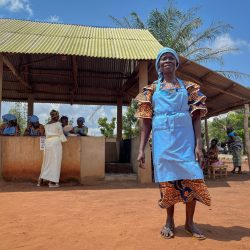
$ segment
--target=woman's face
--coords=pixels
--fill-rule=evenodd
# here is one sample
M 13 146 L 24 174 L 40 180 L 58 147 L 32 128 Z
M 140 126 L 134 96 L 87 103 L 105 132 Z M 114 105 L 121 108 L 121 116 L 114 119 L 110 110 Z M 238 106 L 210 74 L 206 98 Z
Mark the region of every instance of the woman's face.
M 62 126 L 63 127 L 64 127 L 68 125 L 68 119 L 63 119 L 61 120 Z
M 176 66 L 177 62 L 175 56 L 171 53 L 166 53 L 162 55 L 159 62 L 160 70 L 161 72 L 166 73 L 171 73 L 175 71 L 176 70 Z
M 56 116 L 50 119 L 53 121 L 56 122 L 59 120 L 59 116 Z
M 83 121 L 79 120 L 77 120 L 77 123 L 78 127 L 82 127 L 83 125 Z

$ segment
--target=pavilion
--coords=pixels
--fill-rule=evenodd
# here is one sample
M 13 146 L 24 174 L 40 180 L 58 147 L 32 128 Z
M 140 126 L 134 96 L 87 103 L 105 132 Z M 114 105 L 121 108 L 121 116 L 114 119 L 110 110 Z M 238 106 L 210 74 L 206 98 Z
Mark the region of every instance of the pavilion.
M 129 105 L 131 101 L 137 94 L 141 88 L 156 79 L 154 64 L 157 52 L 162 46 L 148 30 L 116 28 L 107 28 L 28 21 L 1 18 L 0 23 L 0 102 L 5 101 L 28 102 L 28 115 L 33 114 L 33 108 L 34 102 L 41 103 L 55 103 L 117 105 L 117 141 L 122 141 L 122 105 Z M 200 84 L 201 90 L 207 97 L 208 114 L 205 119 L 239 108 L 250 103 L 250 90 L 215 72 L 185 58 L 181 57 L 181 62 L 177 74 L 182 79 L 194 81 Z M 9 158 L 5 160 L 2 152 L 0 167 L 3 174 Z M 10 143 L 8 138 L 1 138 L 2 150 L 6 150 L 3 145 Z M 28 138 L 15 138 L 21 144 Z M 89 151 L 89 158 L 94 152 Z M 79 153 L 83 147 L 79 146 Z M 39 163 L 41 157 L 35 161 Z M 76 163 L 76 169 L 80 167 Z

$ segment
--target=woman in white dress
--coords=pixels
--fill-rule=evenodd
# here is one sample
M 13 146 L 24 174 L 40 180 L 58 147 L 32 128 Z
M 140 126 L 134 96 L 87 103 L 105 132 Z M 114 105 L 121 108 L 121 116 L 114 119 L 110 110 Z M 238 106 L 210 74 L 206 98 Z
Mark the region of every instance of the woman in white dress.
M 50 113 L 51 118 L 49 123 L 45 125 L 45 136 L 46 134 L 45 147 L 42 167 L 41 169 L 41 173 L 39 177 L 37 186 L 40 186 L 42 181 L 45 180 L 49 181 L 49 187 L 59 187 L 59 181 L 61 168 L 62 154 L 62 142 L 66 142 L 67 140 L 63 132 L 61 123 L 59 121 L 59 112 L 53 109 Z

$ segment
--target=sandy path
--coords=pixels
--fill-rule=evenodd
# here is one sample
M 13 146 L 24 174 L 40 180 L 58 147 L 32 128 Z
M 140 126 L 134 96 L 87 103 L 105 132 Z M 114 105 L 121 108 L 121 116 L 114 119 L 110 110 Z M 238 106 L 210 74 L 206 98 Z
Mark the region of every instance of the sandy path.
M 181 204 L 176 205 L 176 238 L 171 240 L 163 240 L 158 233 L 165 220 L 165 211 L 157 207 L 157 200 L 159 196 L 159 190 L 154 184 L 142 186 L 132 182 L 124 183 L 106 183 L 83 186 L 66 185 L 56 190 L 52 190 L 45 187 L 38 188 L 32 183 L 12 183 L 0 182 L 0 249 L 137 249 L 250 249 L 250 174 L 243 175 L 231 175 L 226 179 L 211 180 L 207 181 L 213 201 L 212 207 L 207 207 L 198 203 L 196 216 L 196 220 L 207 236 L 207 240 L 200 242 L 187 236 L 183 228 L 185 207 Z

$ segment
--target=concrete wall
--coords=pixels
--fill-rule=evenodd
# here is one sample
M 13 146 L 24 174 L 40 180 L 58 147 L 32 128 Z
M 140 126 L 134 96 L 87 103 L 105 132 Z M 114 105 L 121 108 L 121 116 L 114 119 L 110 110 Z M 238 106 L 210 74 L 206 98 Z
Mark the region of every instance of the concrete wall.
M 94 181 L 103 180 L 105 176 L 105 137 L 82 137 L 81 140 L 81 183 L 83 184 L 86 182 L 90 182 Z
M 63 144 L 63 152 L 61 176 L 60 180 L 65 181 L 74 180 L 81 181 L 86 177 L 87 180 L 92 177 L 96 179 L 100 179 L 104 177 L 105 165 L 105 138 L 85 137 L 69 137 L 67 142 Z M 36 137 L 1 137 L 2 159 L 0 166 L 2 165 L 2 177 L 7 180 L 30 181 L 36 181 L 39 176 L 43 158 L 43 151 L 40 150 L 40 138 Z
M 34 181 L 38 179 L 40 172 L 41 167 L 43 158 L 43 151 L 40 151 L 40 138 L 22 137 L 14 137 L 1 137 L 2 143 L 2 175 L 4 179 L 11 180 L 30 180 Z
M 145 152 L 145 160 L 146 158 L 145 165 L 146 169 L 139 168 L 138 165 L 137 159 L 139 147 L 140 139 L 141 138 L 137 137 L 131 140 L 131 163 L 133 167 L 133 171 L 138 174 L 138 181 L 141 183 L 152 183 L 152 176 L 151 157 L 151 152 L 150 148 L 149 143 L 146 145 Z
M 80 162 L 81 154 L 81 137 L 67 137 L 68 141 L 64 143 L 62 143 L 63 147 L 62 165 L 61 172 L 61 180 L 65 181 L 74 180 L 80 181 Z
M 116 138 L 106 138 L 105 141 L 105 162 L 116 162 L 120 159 L 118 159 L 117 149 L 117 145 Z

